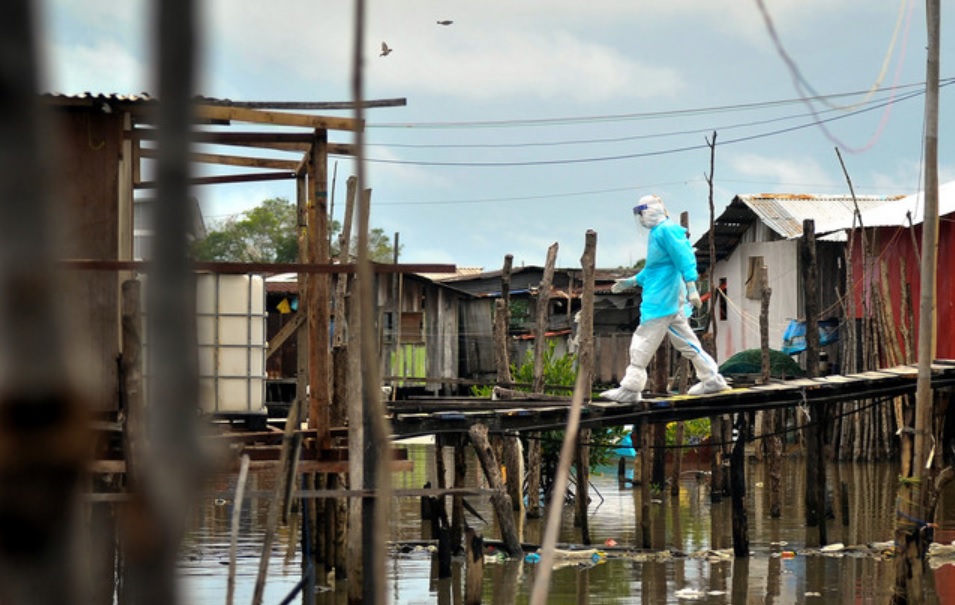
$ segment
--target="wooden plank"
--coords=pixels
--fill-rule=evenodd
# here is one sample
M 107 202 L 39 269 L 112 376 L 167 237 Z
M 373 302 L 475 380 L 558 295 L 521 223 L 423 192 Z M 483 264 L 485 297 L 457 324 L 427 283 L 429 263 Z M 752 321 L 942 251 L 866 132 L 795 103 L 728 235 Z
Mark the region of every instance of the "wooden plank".
M 270 358 L 273 354 L 279 350 L 287 340 L 291 336 L 295 333 L 304 322 L 304 314 L 296 312 L 291 321 L 282 326 L 273 338 L 269 340 L 266 355 L 266 359 Z
M 257 168 L 280 170 L 293 172 L 297 170 L 300 162 L 291 160 L 284 160 L 268 158 L 202 153 L 193 153 L 189 155 L 191 161 L 201 163 Z M 141 152 L 141 157 L 153 159 L 158 158 L 158 150 L 145 148 Z
M 250 173 L 227 175 L 221 175 L 201 177 L 194 177 L 189 180 L 190 185 L 195 186 L 225 184 L 295 179 L 297 175 L 293 172 L 289 171 L 278 171 L 280 172 L 256 173 Z M 154 189 L 158 187 L 158 181 L 137 181 L 133 183 L 134 188 L 138 190 L 145 189 Z
M 221 120 L 289 126 L 297 126 L 318 129 L 356 131 L 363 129 L 363 123 L 351 118 L 330 117 L 277 111 L 261 110 L 232 107 L 204 105 L 199 105 L 194 108 L 195 116 L 201 119 Z

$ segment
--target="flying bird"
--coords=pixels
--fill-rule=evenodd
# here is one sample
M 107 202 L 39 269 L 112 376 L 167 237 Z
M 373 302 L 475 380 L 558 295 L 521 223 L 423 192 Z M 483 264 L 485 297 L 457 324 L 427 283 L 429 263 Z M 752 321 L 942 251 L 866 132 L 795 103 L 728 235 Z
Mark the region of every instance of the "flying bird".
M 435 22 L 439 25 L 446 26 L 452 25 L 453 21 L 451 20 L 439 20 Z
M 387 44 L 383 41 L 381 44 L 381 51 L 380 56 L 384 57 L 391 53 L 393 49 L 389 48 Z

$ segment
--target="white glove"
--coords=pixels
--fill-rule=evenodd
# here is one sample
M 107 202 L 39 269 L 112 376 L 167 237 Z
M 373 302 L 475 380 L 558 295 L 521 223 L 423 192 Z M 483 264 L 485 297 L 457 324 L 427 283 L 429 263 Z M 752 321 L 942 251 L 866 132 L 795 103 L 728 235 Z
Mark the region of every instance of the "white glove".
M 695 309 L 699 309 L 702 305 L 702 301 L 697 289 L 696 283 L 692 281 L 691 282 L 687 282 L 688 300 Z
M 614 283 L 611 287 L 611 292 L 617 294 L 633 288 L 630 284 L 630 280 L 627 278 L 622 278 L 620 279 L 615 279 Z

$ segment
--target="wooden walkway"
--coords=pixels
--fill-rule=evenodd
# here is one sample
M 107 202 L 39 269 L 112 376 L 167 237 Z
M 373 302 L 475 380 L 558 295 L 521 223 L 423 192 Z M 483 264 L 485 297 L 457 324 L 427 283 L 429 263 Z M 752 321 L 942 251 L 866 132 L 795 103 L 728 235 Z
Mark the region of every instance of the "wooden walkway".
M 918 369 L 914 364 L 855 374 L 797 379 L 731 390 L 716 394 L 699 396 L 679 395 L 648 398 L 638 403 L 626 404 L 600 400 L 587 402 L 582 411 L 581 426 L 585 428 L 615 427 L 639 422 L 660 423 L 741 412 L 810 405 L 814 403 L 836 404 L 846 401 L 886 398 L 916 393 Z M 467 432 L 471 424 L 481 422 L 492 432 L 519 431 L 544 431 L 564 428 L 571 398 L 549 397 L 545 399 L 519 399 L 500 401 L 471 398 L 425 398 L 392 402 L 390 406 L 392 429 L 396 438 L 445 433 Z M 934 389 L 955 387 L 955 360 L 937 360 L 932 366 L 932 385 Z

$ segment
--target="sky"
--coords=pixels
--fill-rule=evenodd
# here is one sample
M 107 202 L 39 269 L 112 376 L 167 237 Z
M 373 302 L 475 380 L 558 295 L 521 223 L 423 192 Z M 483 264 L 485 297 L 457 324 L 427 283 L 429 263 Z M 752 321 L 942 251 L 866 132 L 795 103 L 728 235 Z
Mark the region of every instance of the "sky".
M 596 231 L 598 268 L 629 267 L 645 256 L 647 233 L 633 221 L 632 208 L 643 194 L 660 194 L 673 217 L 687 210 L 693 242 L 708 228 L 710 185 L 717 217 L 738 193 L 849 194 L 840 154 L 857 195 L 905 195 L 921 189 L 927 34 L 924 2 L 853 0 L 595 0 L 366 0 L 362 77 L 365 99 L 406 99 L 406 106 L 366 109 L 366 185 L 372 189 L 371 225 L 400 240 L 402 263 L 445 263 L 496 271 L 510 253 L 515 266 L 544 264 L 549 246 L 558 244 L 558 267 L 579 267 L 587 230 Z M 197 0 L 199 18 L 197 95 L 241 101 L 348 101 L 352 98 L 355 3 L 341 0 Z M 46 0 L 37 3 L 45 93 L 159 94 L 154 79 L 151 3 L 144 0 Z M 294 183 L 283 181 L 197 188 L 196 193 L 209 226 L 273 197 L 295 198 Z M 952 2 L 942 0 L 939 178 L 942 183 L 955 179 L 953 97 Z M 356 173 L 351 157 L 330 157 L 331 218 L 342 220 L 347 177 Z M 330 130 L 330 142 L 352 143 L 354 134 Z M 322 111 L 323 115 L 353 117 L 353 111 Z M 393 50 L 382 57 L 382 42 Z

